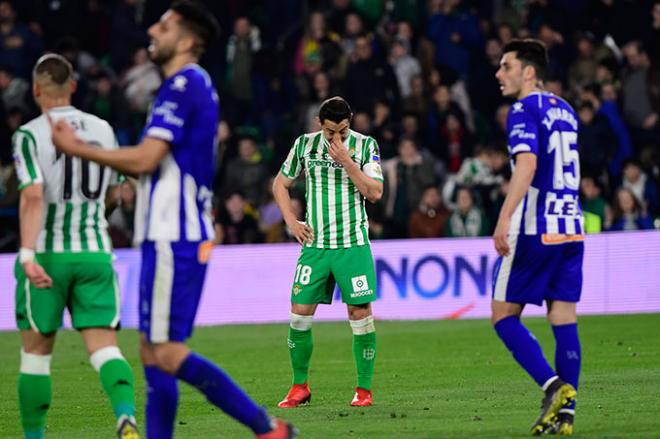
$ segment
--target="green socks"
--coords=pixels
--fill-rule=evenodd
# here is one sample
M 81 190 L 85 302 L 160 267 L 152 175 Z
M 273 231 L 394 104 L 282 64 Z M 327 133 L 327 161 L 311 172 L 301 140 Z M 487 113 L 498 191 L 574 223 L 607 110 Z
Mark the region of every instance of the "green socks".
M 293 384 L 303 384 L 308 380 L 309 365 L 313 350 L 313 341 L 311 328 L 313 316 L 304 316 L 291 313 L 291 322 L 287 340 L 293 372 Z
M 47 413 L 51 402 L 52 392 L 50 372 L 50 367 L 51 355 L 41 355 L 26 353 L 21 350 L 21 362 L 20 371 L 17 389 L 18 387 L 19 406 L 22 425 L 26 439 L 43 439 L 45 432 L 45 422 Z
M 94 352 L 90 358 L 93 367 L 99 374 L 102 385 L 111 402 L 115 415 L 118 419 L 123 415 L 130 417 L 135 417 L 134 379 L 131 368 L 127 362 L 123 357 L 118 347 L 114 346 L 109 346 Z
M 369 316 L 363 319 L 350 322 L 353 333 L 353 351 L 356 364 L 357 374 L 357 386 L 370 391 L 376 355 L 376 336 L 373 316 Z

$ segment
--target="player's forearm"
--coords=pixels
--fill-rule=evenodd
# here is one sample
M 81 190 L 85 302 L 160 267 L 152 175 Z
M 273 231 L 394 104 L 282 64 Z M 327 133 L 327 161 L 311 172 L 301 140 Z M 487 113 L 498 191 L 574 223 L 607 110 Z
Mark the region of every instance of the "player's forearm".
M 136 175 L 152 171 L 144 159 L 139 147 L 124 147 L 112 150 L 101 148 L 96 148 L 86 143 L 82 142 L 73 154 L 87 160 L 93 161 L 102 165 L 111 167 L 121 172 Z
M 500 212 L 500 216 L 510 218 L 517 207 L 525 196 L 532 182 L 535 172 L 535 167 L 522 165 L 524 166 L 516 166 L 516 167 L 512 175 L 509 187 L 509 192 L 506 197 L 505 201 Z
M 343 166 L 352 181 L 363 196 L 373 203 L 379 201 L 382 197 L 383 191 L 383 187 L 382 183 L 369 177 L 359 168 L 357 164 L 352 161 Z
M 288 188 L 283 184 L 281 175 L 279 173 L 274 182 L 272 189 L 274 198 L 282 214 L 283 218 L 287 224 L 293 221 L 297 220 L 296 216 L 291 206 L 291 200 Z
M 20 198 L 19 207 L 20 229 L 20 247 L 34 250 L 36 246 L 36 242 L 41 229 L 43 214 L 43 196 L 27 195 L 27 196 L 22 193 Z

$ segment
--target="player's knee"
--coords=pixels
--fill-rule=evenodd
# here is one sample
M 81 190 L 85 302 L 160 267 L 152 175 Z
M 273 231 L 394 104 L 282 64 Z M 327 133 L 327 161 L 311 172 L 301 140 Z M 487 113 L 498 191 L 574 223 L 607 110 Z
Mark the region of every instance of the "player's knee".
M 31 375 L 50 375 L 50 367 L 52 356 L 51 354 L 45 355 L 32 353 L 28 353 L 21 349 L 20 373 Z
M 353 334 L 356 335 L 363 335 L 375 332 L 375 325 L 373 316 L 370 315 L 366 317 L 358 320 L 349 320 Z
M 101 368 L 107 363 L 114 360 L 125 360 L 120 350 L 117 346 L 107 346 L 94 351 L 90 356 L 90 362 L 95 371 L 100 372 Z
M 313 315 L 302 315 L 291 312 L 290 317 L 290 328 L 300 331 L 307 331 L 311 329 L 313 320 Z
M 575 313 L 570 311 L 562 310 L 553 310 L 548 313 L 547 318 L 551 325 L 556 326 L 570 324 L 577 322 L 577 317 Z
M 371 316 L 371 309 L 368 303 L 364 305 L 352 305 L 348 307 L 349 320 L 360 320 Z
M 190 351 L 173 343 L 163 343 L 154 346 L 153 351 L 158 368 L 174 376 Z

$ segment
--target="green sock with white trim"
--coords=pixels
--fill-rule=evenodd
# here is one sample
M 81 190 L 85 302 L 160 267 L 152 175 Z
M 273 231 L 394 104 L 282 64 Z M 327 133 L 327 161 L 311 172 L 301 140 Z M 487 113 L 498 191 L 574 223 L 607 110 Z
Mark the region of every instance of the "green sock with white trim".
M 21 362 L 20 371 L 17 388 L 18 392 L 21 422 L 25 437 L 25 439 L 43 439 L 45 434 L 45 426 L 46 416 L 51 403 L 52 393 L 52 388 L 50 370 L 51 355 L 40 355 L 28 353 L 21 351 Z
M 357 387 L 369 390 L 371 389 L 371 383 L 373 375 L 376 355 L 376 336 L 373 315 L 360 320 L 351 320 L 350 323 L 353 333 L 353 349 L 357 372 Z
M 111 402 L 115 415 L 117 419 L 124 415 L 134 419 L 135 413 L 135 402 L 134 377 L 130 366 L 121 353 L 117 346 L 109 346 L 98 350 L 91 355 L 90 360 L 94 368 L 99 374 L 102 385 Z

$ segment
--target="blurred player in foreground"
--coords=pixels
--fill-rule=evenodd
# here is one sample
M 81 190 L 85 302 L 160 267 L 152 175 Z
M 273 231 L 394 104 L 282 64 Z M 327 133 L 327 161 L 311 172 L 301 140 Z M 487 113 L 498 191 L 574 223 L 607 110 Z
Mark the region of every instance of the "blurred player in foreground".
M 531 427 L 534 435 L 550 432 L 565 435 L 572 435 L 576 393 L 581 365 L 581 351 L 577 328 L 576 304 L 580 299 L 582 286 L 583 238 L 583 218 L 578 197 L 580 174 L 577 140 L 578 121 L 574 111 L 562 98 L 542 90 L 542 80 L 547 64 L 547 52 L 542 43 L 536 40 L 513 40 L 504 47 L 500 68 L 496 73 L 503 95 L 518 99 L 508 112 L 508 146 L 513 169 L 509 192 L 500 213 L 494 236 L 495 247 L 500 256 L 495 268 L 492 307 L 492 320 L 496 332 L 519 364 L 545 392 L 539 417 Z M 555 370 L 548 364 L 536 339 L 520 321 L 520 316 L 526 304 L 542 305 L 543 301 L 547 302 L 548 316 L 556 341 Z
M 27 439 L 44 438 L 45 420 L 51 401 L 50 363 L 57 330 L 61 327 L 64 308 L 68 308 L 72 319 L 72 326 L 80 332 L 90 355 L 90 362 L 99 375 L 117 418 L 117 431 L 120 438 L 138 438 L 135 416 L 134 380 L 132 371 L 117 346 L 116 331 L 119 327 L 120 309 L 118 284 L 111 260 L 112 250 L 105 217 L 105 202 L 108 186 L 119 183 L 117 174 L 102 166 L 65 155 L 55 149 L 51 139 L 51 128 L 46 115 L 67 121 L 86 142 L 103 146 L 107 152 L 116 149 L 117 145 L 112 127 L 105 121 L 71 106 L 71 96 L 76 88 L 72 66 L 60 55 L 48 54 L 38 60 L 33 71 L 33 95 L 43 114 L 18 129 L 13 137 L 16 168 L 21 190 L 20 207 L 21 246 L 16 267 L 16 319 L 23 341 L 18 389 L 22 426 Z
M 147 384 L 146 428 L 149 439 L 172 438 L 178 401 L 177 378 L 192 385 L 205 395 L 209 401 L 252 430 L 258 438 L 281 439 L 295 437 L 296 431 L 291 425 L 271 417 L 242 391 L 223 370 L 187 347 L 186 340 L 190 337 L 203 286 L 213 235 L 211 212 L 213 174 L 215 159 L 214 147 L 219 115 L 218 97 L 207 73 L 196 62 L 218 33 L 218 25 L 212 14 L 197 2 L 181 1 L 174 3 L 158 22 L 149 28 L 151 43 L 149 50 L 151 59 L 162 67 L 165 78 L 156 98 L 140 144 L 111 151 L 96 148 L 77 138 L 71 126 L 62 120 L 54 124 L 53 141 L 63 152 L 115 168 L 125 173 L 140 175 L 136 213 L 136 236 L 142 247 L 142 261 L 139 306 L 141 339 L 141 357 L 144 364 Z
M 353 332 L 353 349 L 357 371 L 357 386 L 351 406 L 372 406 L 371 384 L 376 354 L 376 338 L 374 321 L 370 303 L 376 299 L 376 275 L 368 237 L 368 222 L 365 210 L 365 198 L 374 203 L 382 197 L 383 184 L 378 145 L 374 139 L 350 129 L 352 113 L 348 103 L 340 97 L 333 97 L 321 104 L 318 115 L 321 130 L 298 137 L 274 182 L 273 193 L 287 225 L 303 248 L 296 267 L 291 297 L 292 302 L 288 344 L 293 371 L 293 385 L 279 407 L 292 408 L 311 400 L 311 393 L 307 380 L 313 345 L 311 327 L 314 314 L 319 303 L 331 304 L 336 282 L 340 286 L 343 302 L 347 304 L 350 324 Z M 304 169 L 305 174 L 307 211 L 305 222 L 298 221 L 292 208 L 288 190 Z

